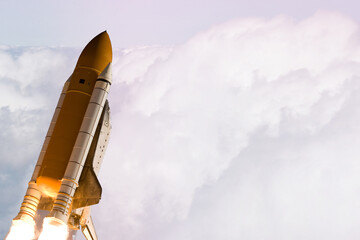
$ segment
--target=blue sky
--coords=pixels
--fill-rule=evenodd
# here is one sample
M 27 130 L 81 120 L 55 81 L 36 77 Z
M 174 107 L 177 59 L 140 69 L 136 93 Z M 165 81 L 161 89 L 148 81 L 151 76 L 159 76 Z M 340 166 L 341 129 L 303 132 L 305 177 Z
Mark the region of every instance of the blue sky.
M 2 196 L 0 200 L 0 237 L 4 236 L 17 212 L 38 155 L 63 84 L 72 72 L 80 51 L 90 39 L 103 30 L 108 29 L 114 48 L 113 83 L 109 96 L 112 118 L 112 135 L 100 174 L 100 181 L 103 187 L 103 197 L 99 205 L 93 207 L 94 221 L 101 239 L 123 238 L 130 240 L 185 240 L 233 240 L 244 239 L 248 240 L 359 239 L 360 211 L 359 205 L 360 191 L 359 135 L 360 57 L 359 18 L 356 14 L 357 3 L 349 1 L 268 1 L 247 3 L 240 1 L 155 1 L 151 2 L 131 1 L 82 1 L 56 3 L 42 1 L 0 2 L 0 28 L 3 32 L 0 43 L 0 185 Z
M 119 1 L 111 0 L 99 1 L 91 0 L 63 1 L 59 2 L 38 0 L 27 1 L 23 0 L 14 2 L 15 1 L 0 1 L 0 28 L 3 34 L 0 40 L 0 44 L 23 46 L 63 46 L 80 47 L 84 45 L 89 38 L 106 29 L 110 32 L 114 46 L 118 48 L 154 44 L 168 45 L 181 43 L 200 31 L 205 30 L 213 25 L 236 18 L 253 16 L 270 18 L 280 14 L 284 14 L 299 19 L 310 16 L 319 10 L 332 10 L 339 11 L 356 20 L 360 20 L 358 13 L 359 3 L 353 0 L 319 0 L 315 1 L 307 0 L 302 1 L 288 0 L 249 1 L 239 0 L 186 0 L 182 1 L 150 0 Z

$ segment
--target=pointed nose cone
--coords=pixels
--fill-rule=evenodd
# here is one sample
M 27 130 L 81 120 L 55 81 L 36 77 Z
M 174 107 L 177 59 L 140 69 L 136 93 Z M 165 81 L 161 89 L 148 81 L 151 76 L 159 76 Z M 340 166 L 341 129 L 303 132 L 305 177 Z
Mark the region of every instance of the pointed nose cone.
M 96 69 L 98 72 L 102 72 L 107 65 L 112 61 L 112 48 L 110 39 L 108 33 L 104 31 L 92 39 L 86 46 L 83 50 L 78 60 L 76 67 L 84 67 Z

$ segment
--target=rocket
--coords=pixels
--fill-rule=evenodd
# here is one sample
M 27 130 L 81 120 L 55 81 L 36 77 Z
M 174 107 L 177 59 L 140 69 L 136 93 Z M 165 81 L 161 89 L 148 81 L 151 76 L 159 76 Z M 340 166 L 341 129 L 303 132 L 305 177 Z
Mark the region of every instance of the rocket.
M 34 221 L 37 210 L 45 210 L 50 211 L 48 217 L 55 221 L 67 224 L 70 229 L 77 230 L 81 229 L 87 240 L 97 240 L 96 234 L 90 214 L 90 206 L 99 203 L 101 197 L 102 189 L 97 177 L 102 163 L 107 146 L 111 129 L 110 122 L 110 111 L 107 98 L 112 79 L 111 72 L 112 48 L 109 36 L 106 31 L 98 35 L 89 42 L 83 50 L 71 75 L 65 83 L 61 93 L 38 159 L 19 212 L 14 220 Z

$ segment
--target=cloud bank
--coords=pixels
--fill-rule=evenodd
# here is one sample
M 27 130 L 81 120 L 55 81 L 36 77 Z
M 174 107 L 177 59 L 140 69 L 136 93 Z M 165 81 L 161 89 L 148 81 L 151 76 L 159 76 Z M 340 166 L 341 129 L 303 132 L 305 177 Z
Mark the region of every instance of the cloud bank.
M 358 200 L 360 196 L 359 160 L 360 112 L 357 106 L 360 100 L 360 71 L 359 24 L 337 13 L 321 12 L 301 21 L 295 21 L 285 15 L 270 19 L 249 18 L 236 20 L 215 26 L 204 32 L 198 34 L 181 45 L 169 47 L 158 46 L 119 50 L 115 55 L 113 76 L 114 80 L 110 95 L 113 128 L 111 140 L 100 177 L 103 187 L 103 198 L 100 205 L 92 209 L 99 237 L 106 239 L 120 238 L 133 239 L 294 239 L 355 239 L 359 237 L 360 211 Z M 62 84 L 70 74 L 77 57 L 77 52 L 60 49 L 13 49 L 4 47 L 0 49 L 1 121 L 1 176 L 7 197 L 0 200 L 10 210 L 2 210 L 1 231 L 6 234 L 6 224 L 17 211 L 28 178 L 17 176 L 23 171 L 30 175 L 38 153 Z M 15 198 L 19 199 L 19 203 L 13 204 Z

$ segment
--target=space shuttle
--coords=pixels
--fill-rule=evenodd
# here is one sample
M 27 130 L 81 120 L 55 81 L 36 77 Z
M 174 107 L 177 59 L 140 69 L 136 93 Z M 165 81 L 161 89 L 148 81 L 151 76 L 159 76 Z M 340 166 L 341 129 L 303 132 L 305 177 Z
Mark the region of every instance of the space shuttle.
M 70 229 L 81 230 L 87 240 L 98 240 L 90 213 L 90 206 L 98 204 L 101 198 L 102 188 L 97 177 L 101 166 L 108 143 L 111 128 L 109 104 L 107 98 L 112 80 L 111 68 L 112 56 L 112 45 L 107 31 L 101 33 L 91 40 L 83 50 L 71 75 L 65 83 L 61 93 L 32 176 L 19 212 L 13 220 L 20 220 L 33 221 L 38 210 L 45 210 L 49 211 L 48 217 L 54 221 L 58 221 L 67 224 Z

